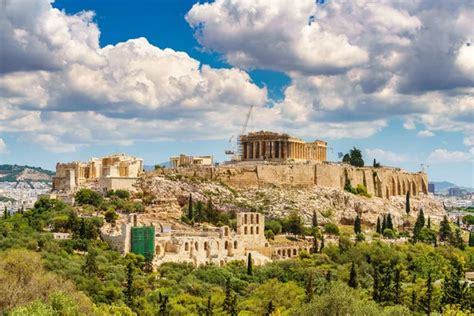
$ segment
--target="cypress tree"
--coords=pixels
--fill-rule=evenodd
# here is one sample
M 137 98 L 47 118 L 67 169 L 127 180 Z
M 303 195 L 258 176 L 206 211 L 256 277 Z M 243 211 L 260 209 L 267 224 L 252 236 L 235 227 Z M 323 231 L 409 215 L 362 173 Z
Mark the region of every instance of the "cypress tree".
M 386 228 L 388 228 L 393 230 L 393 224 L 391 215 L 390 212 L 387 216 Z
M 91 277 L 97 274 L 99 270 L 98 267 L 96 260 L 98 254 L 96 250 L 94 249 L 90 249 L 85 259 L 84 270 L 90 278 Z
M 379 273 L 378 268 L 375 264 L 373 264 L 373 268 L 374 272 L 373 277 L 373 296 L 372 294 L 373 299 L 375 302 L 379 302 L 380 300 L 380 277 Z
M 3 216 L 4 214 L 4 219 L 7 219 L 9 215 L 9 213 L 6 206 L 4 208 L 4 212 Z
M 248 254 L 247 270 L 247 274 L 251 276 L 253 274 L 252 259 L 250 251 Z
M 205 311 L 205 315 L 208 316 L 212 316 L 213 314 L 213 306 L 211 301 L 211 297 L 210 295 L 208 296 L 207 305 Z
M 266 311 L 264 315 L 267 316 L 271 316 L 275 310 L 275 306 L 274 308 L 272 300 L 270 300 L 266 308 Z
M 237 295 L 234 294 L 232 298 L 231 304 L 231 308 L 229 313 L 230 313 L 231 316 L 236 316 L 238 315 L 237 310 Z
M 361 227 L 361 221 L 359 215 L 357 215 L 354 222 L 354 230 L 355 234 L 358 234 L 362 232 Z
M 446 215 L 443 218 L 443 219 L 440 224 L 439 235 L 440 240 L 442 241 L 446 241 L 450 240 L 451 236 L 451 229 L 448 218 Z
M 133 271 L 133 263 L 131 262 L 130 261 L 127 265 L 127 279 L 125 293 L 126 298 L 128 306 L 131 307 L 133 303 L 133 284 L 134 280 Z
M 416 291 L 414 287 L 411 294 L 411 309 L 412 311 L 416 311 L 416 302 L 417 300 Z M 412 280 L 412 284 L 414 285 L 416 281 L 416 276 L 414 273 Z
M 407 191 L 406 196 L 406 201 L 405 210 L 407 215 L 409 215 L 411 209 L 410 206 L 410 193 L 411 192 Z
M 474 235 L 472 231 L 469 234 L 469 244 L 468 242 L 469 247 L 474 247 Z
M 387 221 L 385 213 L 383 216 L 382 226 L 381 228 L 382 234 L 384 231 L 387 227 Z
M 450 274 L 446 274 L 443 284 L 443 296 L 442 300 L 443 304 L 459 304 L 462 298 L 463 294 L 463 287 L 462 283 L 463 273 L 462 265 L 458 262 L 456 262 L 454 267 L 452 267 Z
M 424 226 L 425 224 L 425 220 L 424 216 L 423 209 L 420 208 L 416 222 L 414 228 L 413 232 L 415 241 L 418 240 L 418 237 L 421 230 Z
M 452 236 L 452 240 L 451 244 L 456 247 L 462 250 L 466 249 L 465 248 L 464 240 L 463 240 L 462 236 L 462 232 L 458 226 L 455 231 L 453 238 Z
M 380 219 L 380 217 L 378 217 L 377 220 L 376 231 L 378 234 L 382 234 Z
M 431 229 L 431 220 L 429 215 L 428 217 L 427 224 L 427 228 Z
M 402 292 L 401 285 L 401 272 L 399 267 L 398 266 L 395 270 L 394 281 L 395 285 L 394 286 L 394 303 L 396 304 L 400 304 L 401 302 L 401 290 Z
M 313 210 L 312 219 L 312 226 L 313 228 L 317 228 L 318 226 L 318 220 L 316 211 Z
M 428 274 L 428 277 L 426 283 L 426 292 L 420 303 L 420 307 L 425 311 L 427 315 L 430 315 L 432 311 L 433 291 L 433 286 L 431 270 Z
M 349 286 L 355 289 L 356 287 L 357 289 L 357 285 L 355 265 L 354 261 L 353 261 L 351 266 L 350 275 L 348 283 Z
M 313 243 L 312 252 L 314 253 L 318 253 L 318 239 L 316 233 L 314 233 L 313 236 Z
M 307 303 L 311 302 L 311 301 L 313 297 L 314 292 L 313 283 L 313 278 L 311 274 L 308 279 L 308 281 L 305 288 L 305 298 Z
M 319 252 L 322 253 L 322 249 L 323 250 L 325 245 L 324 244 L 324 234 L 322 234 L 321 237 L 321 244 Z
M 225 291 L 225 298 L 223 304 L 223 310 L 228 312 L 231 313 L 232 306 L 232 302 L 233 298 L 232 296 L 230 282 L 230 278 L 227 278 L 226 282 Z
M 188 219 L 192 221 L 194 219 L 193 204 L 192 196 L 191 194 L 189 195 L 188 210 L 187 215 Z

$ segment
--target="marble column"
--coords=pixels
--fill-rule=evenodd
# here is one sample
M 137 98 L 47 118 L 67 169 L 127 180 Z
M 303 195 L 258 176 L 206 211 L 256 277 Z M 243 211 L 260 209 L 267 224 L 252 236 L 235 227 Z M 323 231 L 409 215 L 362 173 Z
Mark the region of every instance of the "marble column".
M 287 159 L 287 149 L 288 145 L 287 141 L 283 141 L 282 144 L 283 149 L 282 153 L 282 157 L 283 159 Z
M 266 156 L 267 158 L 271 158 L 271 143 L 270 141 L 266 141 Z

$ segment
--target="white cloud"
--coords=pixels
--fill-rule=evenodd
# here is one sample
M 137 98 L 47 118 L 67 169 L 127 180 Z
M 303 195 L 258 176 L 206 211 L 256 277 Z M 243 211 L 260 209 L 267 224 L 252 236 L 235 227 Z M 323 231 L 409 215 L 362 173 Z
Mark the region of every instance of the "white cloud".
M 3 154 L 8 153 L 7 146 L 3 139 L 1 137 L 0 140 L 0 154 Z
M 378 163 L 384 164 L 387 162 L 393 163 L 397 163 L 409 161 L 410 160 L 408 156 L 404 154 L 397 153 L 377 148 L 373 148 L 375 149 L 365 149 L 365 152 L 367 156 L 370 160 L 376 159 Z
M 429 130 L 421 130 L 423 131 L 419 131 L 417 134 L 418 137 L 426 138 L 427 137 L 432 137 L 436 135 L 431 131 Z
M 427 160 L 430 164 L 445 163 L 462 162 L 469 161 L 473 162 L 474 156 L 474 148 L 471 148 L 469 152 L 455 151 L 450 151 L 446 149 L 437 149 L 432 152 L 429 156 Z

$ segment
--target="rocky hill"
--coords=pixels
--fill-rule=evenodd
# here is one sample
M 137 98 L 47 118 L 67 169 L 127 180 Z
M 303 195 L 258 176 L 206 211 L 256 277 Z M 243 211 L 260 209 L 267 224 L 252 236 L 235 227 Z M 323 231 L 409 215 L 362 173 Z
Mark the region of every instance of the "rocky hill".
M 19 182 L 23 181 L 46 182 L 51 182 L 54 172 L 37 167 L 14 165 L 3 164 L 5 165 L 0 165 L 0 182 Z
M 157 173 L 148 173 L 137 182 L 137 189 L 157 201 L 149 210 L 160 211 L 156 208 L 163 200 L 169 205 L 170 201 L 175 201 L 172 208 L 166 207 L 171 213 L 166 215 L 177 220 L 181 215 L 181 207 L 186 204 L 190 193 L 195 201 L 200 200 L 205 202 L 210 199 L 217 208 L 223 211 L 230 211 L 253 210 L 261 212 L 271 217 L 278 217 L 287 215 L 293 210 L 299 211 L 306 223 L 310 223 L 313 211 L 317 212 L 321 223 L 331 221 L 350 225 L 359 213 L 363 223 L 375 225 L 377 218 L 388 213 L 392 215 L 394 224 L 401 226 L 406 220 L 413 221 L 419 208 L 423 208 L 425 215 L 431 217 L 432 222 L 436 223 L 440 221 L 445 213 L 442 204 L 438 201 L 428 196 L 422 194 L 411 198 L 411 216 L 407 218 L 405 210 L 405 196 L 393 196 L 388 199 L 373 197 L 369 198 L 355 195 L 338 189 L 320 186 L 314 186 L 310 188 L 287 188 L 267 186 L 262 188 L 233 188 L 225 184 L 196 177 L 185 177 L 181 175 L 164 175 Z

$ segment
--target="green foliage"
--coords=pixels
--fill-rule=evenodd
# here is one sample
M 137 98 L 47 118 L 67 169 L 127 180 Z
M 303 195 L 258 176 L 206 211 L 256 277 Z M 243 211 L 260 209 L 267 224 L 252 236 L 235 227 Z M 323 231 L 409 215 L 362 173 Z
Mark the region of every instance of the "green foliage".
M 396 234 L 393 230 L 389 228 L 385 228 L 383 232 L 383 236 L 386 238 L 390 239 L 394 239 L 396 238 Z
M 467 215 L 465 216 L 464 216 L 462 220 L 464 224 L 473 225 L 474 225 L 474 215 Z
M 471 231 L 469 234 L 469 239 L 468 243 L 469 247 L 474 247 L 474 233 Z
M 118 218 L 119 217 L 115 210 L 113 208 L 109 208 L 104 214 L 104 215 L 106 222 L 111 223 L 115 223 L 115 222 Z
M 332 235 L 334 235 L 338 236 L 340 233 L 339 227 L 336 224 L 332 223 L 327 223 L 324 225 L 324 229 L 325 233 Z
M 406 196 L 405 211 L 408 216 L 411 210 L 410 201 L 410 193 L 411 192 L 407 191 Z
M 75 193 L 75 202 L 79 205 L 92 205 L 96 207 L 99 207 L 103 200 L 103 199 L 102 195 L 98 192 L 91 189 L 84 188 Z
M 116 197 L 124 200 L 128 200 L 130 198 L 130 194 L 129 191 L 120 189 L 116 189 L 118 190 L 111 190 L 107 192 L 107 197 Z
M 363 167 L 364 165 L 364 160 L 363 160 L 361 151 L 355 147 L 353 147 L 348 154 L 345 154 L 342 161 L 345 163 L 349 163 L 350 165 L 358 167 Z
M 362 232 L 361 225 L 361 221 L 359 215 L 357 215 L 354 222 L 354 232 L 357 236 L 357 234 L 361 234 Z
M 302 235 L 304 226 L 303 225 L 303 221 L 301 217 L 298 213 L 297 211 L 292 211 L 288 216 L 286 219 L 284 227 L 284 231 L 291 233 L 295 235 Z
M 439 236 L 440 240 L 443 241 L 447 241 L 451 239 L 451 233 L 452 235 L 450 224 L 447 215 L 445 215 L 440 223 Z
M 265 228 L 266 232 L 268 230 L 272 231 L 274 235 L 277 235 L 281 233 L 283 228 L 282 223 L 278 220 L 271 219 L 265 221 Z

